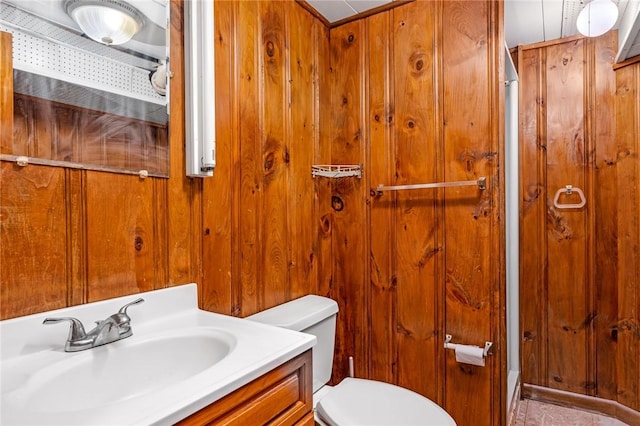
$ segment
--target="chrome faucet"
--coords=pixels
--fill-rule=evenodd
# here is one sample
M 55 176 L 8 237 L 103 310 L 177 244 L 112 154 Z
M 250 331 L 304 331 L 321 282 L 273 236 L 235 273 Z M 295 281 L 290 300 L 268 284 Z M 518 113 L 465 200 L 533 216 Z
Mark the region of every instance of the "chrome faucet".
M 145 300 L 140 298 L 126 304 L 115 314 L 102 321 L 96 321 L 96 327 L 87 333 L 81 321 L 73 317 L 46 318 L 43 322 L 45 325 L 68 321 L 70 325 L 68 338 L 65 345 L 65 352 L 74 352 L 88 349 L 113 342 L 128 337 L 132 335 L 131 320 L 126 311 L 129 306 L 141 303 Z

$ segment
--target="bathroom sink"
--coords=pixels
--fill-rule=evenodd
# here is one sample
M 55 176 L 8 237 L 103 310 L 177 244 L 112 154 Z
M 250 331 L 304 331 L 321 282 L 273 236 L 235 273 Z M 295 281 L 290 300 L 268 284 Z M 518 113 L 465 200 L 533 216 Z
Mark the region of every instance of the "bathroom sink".
M 67 426 L 112 425 L 160 425 L 173 424 L 204 408 L 311 348 L 317 340 L 313 336 L 234 317 L 199 310 L 196 284 L 183 285 L 0 321 L 0 425 L 63 425 Z M 79 352 L 65 352 L 65 344 L 69 334 L 69 325 L 43 325 L 44 319 L 50 317 L 75 317 L 86 326 L 97 320 L 107 318 L 136 297 L 143 297 L 145 303 L 130 310 L 132 336 Z
M 137 340 L 125 340 L 88 350 L 35 371 L 25 384 L 10 396 L 14 403 L 27 409 L 45 412 L 56 412 L 84 410 L 139 397 L 148 393 L 191 378 L 214 366 L 231 353 L 236 343 L 233 335 L 223 331 L 212 329 L 175 332 Z M 3 375 L 12 373 L 3 371 Z

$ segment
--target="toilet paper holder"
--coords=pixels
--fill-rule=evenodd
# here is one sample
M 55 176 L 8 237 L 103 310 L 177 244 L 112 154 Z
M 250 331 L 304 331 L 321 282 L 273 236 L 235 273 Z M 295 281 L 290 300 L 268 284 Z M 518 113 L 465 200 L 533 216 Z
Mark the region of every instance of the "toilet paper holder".
M 453 343 L 451 343 L 452 337 L 452 335 L 446 333 L 445 337 L 444 348 L 447 349 L 453 349 L 455 350 L 458 345 L 459 344 Z M 484 347 L 483 352 L 483 356 L 486 357 L 487 355 L 491 355 L 489 352 L 494 342 L 486 341 Z

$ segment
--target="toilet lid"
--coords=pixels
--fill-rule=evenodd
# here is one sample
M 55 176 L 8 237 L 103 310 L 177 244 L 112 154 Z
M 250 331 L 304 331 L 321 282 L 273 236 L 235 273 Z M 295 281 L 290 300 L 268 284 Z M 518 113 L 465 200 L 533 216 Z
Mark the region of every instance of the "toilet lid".
M 455 421 L 446 411 L 432 401 L 410 390 L 386 383 L 377 381 L 351 378 L 347 378 L 337 385 L 320 400 L 316 407 L 316 412 L 321 419 L 332 426 L 348 425 L 353 426 L 360 425 L 365 426 L 407 426 L 412 425 L 455 426 Z

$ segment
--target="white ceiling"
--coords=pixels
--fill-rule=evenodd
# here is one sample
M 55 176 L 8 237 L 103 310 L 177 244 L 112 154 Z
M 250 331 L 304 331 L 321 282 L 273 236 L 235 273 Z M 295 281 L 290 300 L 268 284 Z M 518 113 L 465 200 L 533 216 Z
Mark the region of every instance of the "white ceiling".
M 552 40 L 577 34 L 576 21 L 578 14 L 589 0 L 505 0 L 504 10 L 505 18 L 505 39 L 509 48 L 517 46 Z M 391 2 L 393 0 L 307 0 L 307 3 L 332 23 L 348 18 L 368 10 Z M 619 18 L 615 28 L 621 27 L 621 52 L 624 48 L 624 36 L 622 29 L 633 27 L 638 18 L 640 10 L 640 0 L 612 0 L 619 8 Z M 636 40 L 639 24 L 635 24 L 636 30 L 628 44 L 626 54 L 618 57 L 618 61 L 640 54 L 640 37 Z

